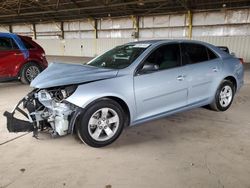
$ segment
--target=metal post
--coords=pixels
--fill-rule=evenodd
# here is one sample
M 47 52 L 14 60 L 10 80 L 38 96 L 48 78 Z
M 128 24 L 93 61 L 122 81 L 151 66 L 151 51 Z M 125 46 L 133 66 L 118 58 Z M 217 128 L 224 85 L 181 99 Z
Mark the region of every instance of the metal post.
M 92 26 L 94 30 L 94 50 L 95 48 L 94 52 L 94 56 L 97 56 L 97 46 L 98 32 L 98 24 L 97 19 L 91 18 L 89 18 L 87 19 L 89 24 L 92 25 Z
M 95 37 L 97 40 L 98 36 L 98 24 L 97 19 L 94 19 L 94 27 Z
M 191 39 L 192 37 L 192 14 L 190 10 L 188 10 L 188 38 Z
M 98 24 L 97 19 L 94 19 L 94 26 L 95 38 L 94 42 L 95 52 L 94 56 L 97 56 L 97 46 L 98 32 Z
M 33 28 L 33 34 L 35 41 L 37 38 L 36 27 L 35 23 L 32 24 Z
M 131 16 L 131 18 L 133 22 L 133 26 L 135 29 L 134 38 L 137 39 L 139 38 L 139 16 Z
M 13 32 L 12 25 L 9 25 L 9 32 L 12 33 Z
M 136 18 L 136 26 L 137 38 L 139 38 L 139 21 L 140 19 L 138 15 Z
M 64 39 L 64 22 L 61 22 L 60 31 L 61 29 L 61 38 Z

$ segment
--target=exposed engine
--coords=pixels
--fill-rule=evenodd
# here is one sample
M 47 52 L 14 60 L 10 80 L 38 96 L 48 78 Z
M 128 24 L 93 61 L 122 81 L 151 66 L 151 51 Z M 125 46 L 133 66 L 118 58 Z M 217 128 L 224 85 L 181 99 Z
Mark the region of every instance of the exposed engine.
M 31 115 L 35 115 L 35 117 L 36 121 L 40 121 L 47 120 L 47 121 L 51 126 L 54 131 L 54 135 L 56 133 L 61 136 L 67 134 L 69 123 L 69 116 L 71 115 L 72 111 L 73 110 L 69 104 L 64 103 L 60 102 L 66 97 L 66 93 L 65 90 L 55 91 L 51 91 L 49 92 L 45 90 L 42 90 L 35 94 L 35 98 L 39 99 L 37 100 L 45 107 L 42 109 L 31 113 Z
M 19 102 L 17 106 L 12 113 L 6 112 L 4 114 L 7 118 L 7 126 L 10 132 L 14 132 L 33 131 L 36 137 L 38 130 L 42 130 L 49 127 L 53 136 L 57 135 L 62 136 L 67 134 L 71 132 L 69 129 L 71 119 L 73 115 L 77 108 L 73 105 L 69 103 L 64 100 L 74 92 L 77 86 L 67 86 L 69 87 L 59 88 L 43 89 L 34 91 L 30 93 L 23 99 Z M 21 120 L 14 117 L 15 111 L 18 111 L 30 121 Z M 19 107 L 23 104 L 22 108 Z

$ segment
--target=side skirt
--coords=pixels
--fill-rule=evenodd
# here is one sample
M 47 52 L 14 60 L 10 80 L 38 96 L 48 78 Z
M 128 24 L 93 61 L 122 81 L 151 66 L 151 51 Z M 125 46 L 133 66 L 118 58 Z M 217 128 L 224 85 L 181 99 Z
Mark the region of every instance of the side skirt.
M 18 80 L 18 77 L 1 77 L 0 80 L 0 82 L 6 82 L 16 80 Z
M 132 125 L 129 126 L 132 126 L 144 123 L 150 121 L 151 121 L 165 117 L 173 114 L 189 110 L 195 108 L 204 106 L 208 104 L 208 102 L 207 104 L 208 99 L 203 99 L 205 100 L 199 101 L 197 102 L 183 107 L 179 108 L 166 112 L 165 112 L 155 115 L 141 119 L 137 120 L 130 124 Z

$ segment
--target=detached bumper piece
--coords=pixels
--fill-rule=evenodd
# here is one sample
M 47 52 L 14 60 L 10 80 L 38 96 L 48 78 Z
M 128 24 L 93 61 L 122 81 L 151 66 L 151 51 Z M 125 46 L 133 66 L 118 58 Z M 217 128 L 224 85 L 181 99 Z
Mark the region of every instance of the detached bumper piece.
M 7 128 L 9 132 L 16 132 L 14 133 L 21 132 L 32 132 L 33 130 L 34 135 L 32 136 L 37 137 L 38 127 L 37 129 L 36 123 L 35 123 L 30 115 L 20 108 L 21 104 L 23 105 L 23 109 L 25 107 L 27 108 L 26 104 L 29 102 L 29 98 L 25 98 L 20 101 L 19 102 L 12 112 L 8 112 L 6 110 L 3 115 L 7 118 Z M 27 121 L 26 120 L 18 119 L 15 117 L 14 116 L 16 111 L 18 111 Z
M 5 111 L 3 115 L 6 116 L 7 120 L 7 128 L 9 132 L 29 132 L 34 131 L 34 128 L 33 123 L 31 123 L 28 121 L 18 119 L 14 117 L 14 114 L 9 112 Z

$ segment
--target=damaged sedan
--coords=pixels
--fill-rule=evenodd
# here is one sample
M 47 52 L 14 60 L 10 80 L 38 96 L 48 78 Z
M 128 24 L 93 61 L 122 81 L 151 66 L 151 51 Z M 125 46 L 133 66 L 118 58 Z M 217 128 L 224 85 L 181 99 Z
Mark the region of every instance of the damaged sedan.
M 182 111 L 198 107 L 209 105 L 211 109 L 218 111 L 224 111 L 229 108 L 236 93 L 243 84 L 243 61 L 229 54 L 210 44 L 198 41 L 178 40 L 154 40 L 129 43 L 115 48 L 97 57 L 84 65 L 53 63 L 32 81 L 31 85 L 34 89 L 17 104 L 13 111 L 3 113 L 7 118 L 7 127 L 10 132 L 16 132 L 33 131 L 34 137 L 41 131 L 49 129 L 53 136 L 61 136 L 69 134 L 77 134 L 81 141 L 93 147 L 102 147 L 110 144 L 117 139 L 125 127 L 134 125 Z M 17 118 L 16 114 L 20 114 L 25 118 Z

